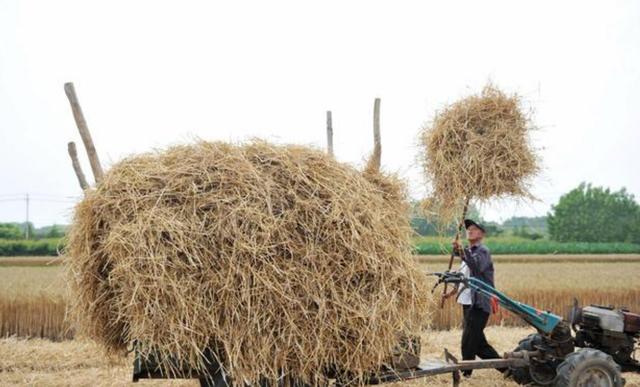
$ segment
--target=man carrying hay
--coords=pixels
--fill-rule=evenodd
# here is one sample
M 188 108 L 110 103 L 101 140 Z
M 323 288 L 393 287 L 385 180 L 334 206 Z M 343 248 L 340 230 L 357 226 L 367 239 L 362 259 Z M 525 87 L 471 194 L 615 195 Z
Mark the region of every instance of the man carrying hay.
M 493 310 L 493 306 L 491 300 L 479 294 L 475 290 L 471 290 L 471 305 L 463 305 L 464 316 L 461 348 L 463 360 L 474 360 L 476 356 L 485 359 L 501 358 L 499 354 L 488 342 L 484 334 L 484 329 Z M 470 271 L 470 276 L 478 279 L 494 287 L 494 268 L 489 249 L 482 243 L 485 233 L 485 228 L 480 224 L 470 219 L 464 219 L 469 247 L 463 248 L 456 240 L 453 244 L 453 249 Z M 472 370 L 466 370 L 462 373 L 467 377 L 471 376 Z M 503 373 L 505 369 L 497 369 Z

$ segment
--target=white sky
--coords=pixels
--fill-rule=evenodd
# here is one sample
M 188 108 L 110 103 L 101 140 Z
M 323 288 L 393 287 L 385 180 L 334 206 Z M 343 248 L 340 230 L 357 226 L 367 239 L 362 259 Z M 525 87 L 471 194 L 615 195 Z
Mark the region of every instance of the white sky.
M 515 215 L 544 215 L 559 196 L 584 181 L 617 189 L 623 187 L 640 196 L 640 181 L 636 167 L 640 133 L 640 2 L 628 1 L 467 1 L 429 2 L 421 1 L 217 2 L 101 1 L 0 1 L 0 221 L 24 221 L 25 203 L 11 199 L 31 193 L 31 220 L 38 225 L 68 222 L 73 199 L 81 194 L 65 148 L 70 139 L 78 144 L 85 174 L 91 174 L 63 89 L 64 82 L 73 81 L 105 168 L 126 155 L 193 139 L 238 140 L 259 137 L 274 141 L 325 146 L 325 110 L 333 110 L 336 158 L 359 165 L 372 148 L 372 109 L 374 97 L 382 98 L 383 167 L 406 177 L 415 198 L 424 191 L 417 162 L 417 130 L 440 107 L 482 87 L 489 79 L 508 92 L 519 91 L 536 110 L 535 122 L 541 127 L 533 141 L 541 151 L 545 169 L 533 191 L 543 201 L 531 204 L 500 203 L 482 209 L 486 218 L 499 221 Z

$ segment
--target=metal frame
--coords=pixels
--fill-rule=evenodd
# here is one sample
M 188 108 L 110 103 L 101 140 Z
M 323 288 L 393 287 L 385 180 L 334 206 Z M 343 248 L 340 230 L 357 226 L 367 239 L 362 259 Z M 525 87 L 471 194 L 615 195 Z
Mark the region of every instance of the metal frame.
M 537 352 L 523 351 L 505 354 L 506 358 L 481 360 L 466 360 L 460 361 L 445 348 L 444 353 L 445 360 L 423 360 L 417 368 L 399 371 L 392 370 L 366 377 L 365 385 L 377 385 L 402 381 L 407 381 L 444 374 L 451 373 L 454 387 L 459 385 L 461 380 L 460 371 L 480 369 L 509 368 L 525 367 L 529 365 L 531 356 L 536 356 Z M 140 379 L 148 378 L 153 379 L 163 379 L 176 378 L 156 370 L 152 370 L 140 363 L 140 359 L 136 359 L 133 381 L 136 382 Z M 211 381 L 201 375 L 185 371 L 180 378 L 195 378 L 200 379 L 201 385 L 207 386 L 226 387 L 232 385 L 231 381 L 226 380 L 221 374 L 216 373 Z M 345 387 L 351 385 L 348 381 L 344 382 L 336 381 L 335 387 Z
M 368 379 L 366 384 L 375 385 L 402 381 L 406 381 L 449 373 L 452 373 L 453 386 L 459 386 L 461 378 L 459 371 L 481 369 L 507 368 L 525 367 L 529 365 L 529 356 L 515 357 L 511 357 L 499 359 L 475 360 L 464 360 L 460 361 L 445 349 L 444 353 L 445 361 L 431 360 L 424 361 L 415 369 L 403 371 L 394 371 L 377 375 Z

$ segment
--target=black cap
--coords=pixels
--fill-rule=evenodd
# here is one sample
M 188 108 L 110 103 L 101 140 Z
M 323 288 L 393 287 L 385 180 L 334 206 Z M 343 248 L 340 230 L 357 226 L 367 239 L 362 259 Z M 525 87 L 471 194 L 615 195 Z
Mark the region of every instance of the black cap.
M 471 225 L 475 226 L 481 230 L 485 233 L 486 233 L 486 230 L 483 225 L 480 224 L 470 219 L 465 219 L 464 221 L 465 229 L 468 229 Z

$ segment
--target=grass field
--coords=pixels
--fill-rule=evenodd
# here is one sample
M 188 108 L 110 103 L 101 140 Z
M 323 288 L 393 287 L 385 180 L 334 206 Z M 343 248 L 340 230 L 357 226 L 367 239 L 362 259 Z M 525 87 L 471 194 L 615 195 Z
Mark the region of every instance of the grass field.
M 628 243 L 558 242 L 545 239 L 533 240 L 520 237 L 502 235 L 493 237 L 489 236 L 485 242 L 495 255 L 504 254 L 640 254 L 640 244 Z M 64 247 L 64 238 L 58 239 L 22 240 L 8 240 L 0 239 L 0 257 L 21 256 L 56 256 Z M 431 237 L 415 237 L 413 243 L 417 254 L 446 254 L 450 247 L 452 237 L 429 236 Z
M 132 358 L 120 359 L 109 361 L 95 344 L 87 341 L 75 340 L 56 343 L 46 340 L 24 340 L 10 338 L 0 340 L 0 385 L 5 386 L 19 385 L 44 386 L 136 386 L 131 382 Z M 459 330 L 437 331 L 422 334 L 422 359 L 442 359 L 443 348 L 447 348 L 454 354 L 459 355 L 459 342 L 461 333 Z M 529 328 L 490 327 L 486 331 L 489 340 L 499 352 L 503 352 L 513 350 L 518 340 L 533 332 Z M 462 385 L 472 387 L 488 386 L 503 387 L 517 386 L 514 382 L 502 378 L 501 374 L 493 370 L 477 370 L 471 379 L 465 380 Z M 451 386 L 451 375 L 442 375 L 437 377 L 406 383 L 397 383 L 390 386 L 431 386 L 438 387 Z M 136 385 L 143 386 L 198 386 L 196 380 L 188 381 L 145 380 Z M 628 387 L 640 387 L 640 374 L 624 373 Z
M 495 237 L 489 237 L 484 241 L 494 255 L 509 254 L 640 254 L 640 244 L 628 243 L 602 243 L 580 242 L 556 242 L 545 239 L 533 240 L 511 236 L 499 236 Z M 414 239 L 414 244 L 417 254 L 446 254 L 450 251 L 451 245 L 451 237 L 418 237 Z

